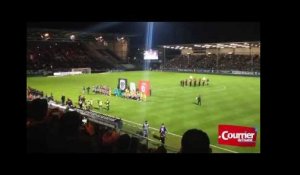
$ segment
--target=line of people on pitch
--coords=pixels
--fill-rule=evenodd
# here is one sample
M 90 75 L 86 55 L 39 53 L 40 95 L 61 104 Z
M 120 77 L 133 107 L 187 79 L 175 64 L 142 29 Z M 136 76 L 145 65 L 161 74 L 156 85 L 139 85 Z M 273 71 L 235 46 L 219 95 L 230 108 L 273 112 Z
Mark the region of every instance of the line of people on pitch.
M 126 98 L 127 99 L 131 99 L 141 101 L 146 101 L 147 99 L 146 93 L 141 92 L 138 90 L 134 91 L 130 91 L 127 87 L 123 93 L 122 92 L 122 97 Z
M 91 110 L 94 108 L 93 105 L 93 101 L 92 99 L 88 100 L 86 100 L 85 96 L 83 96 L 79 95 L 78 100 L 79 109 L 90 111 Z M 67 108 L 76 108 L 76 106 L 74 106 L 72 100 L 69 98 L 68 97 L 66 102 L 65 99 L 66 98 L 63 94 L 62 96 L 61 99 L 61 103 L 64 107 L 66 104 Z M 103 109 L 106 109 L 108 111 L 110 108 L 110 101 L 107 99 L 105 103 L 105 108 L 104 107 L 102 100 L 98 100 L 97 102 L 100 112 Z
M 86 100 L 84 96 L 79 95 L 78 102 L 80 110 L 81 109 L 90 111 L 91 110 L 94 108 L 93 105 L 93 101 L 92 99 L 88 100 Z M 101 112 L 102 109 L 107 109 L 105 110 L 109 111 L 110 107 L 110 101 L 107 99 L 105 102 L 105 103 L 101 100 L 97 100 L 98 108 Z M 105 105 L 105 108 L 104 107 Z
M 128 87 L 124 90 L 126 91 L 123 91 L 117 88 L 115 90 L 114 88 L 113 95 L 124 98 L 129 99 L 131 99 L 141 101 L 146 101 L 147 99 L 147 97 L 145 93 L 141 92 L 140 92 L 138 88 L 135 90 L 129 90 L 129 87 Z M 151 93 L 151 90 L 150 91 Z
M 190 85 L 188 86 L 192 87 L 191 86 L 197 87 L 195 86 L 201 86 L 202 83 L 202 86 L 209 85 L 209 79 L 207 78 L 199 78 L 197 82 L 196 78 L 192 78 L 194 79 L 188 79 L 182 80 L 181 79 L 180 84 L 182 87 Z
M 94 92 L 96 94 L 101 94 L 111 96 L 111 88 L 107 86 L 103 85 L 104 86 L 100 85 L 94 85 L 96 86 L 92 86 L 92 92 Z M 83 86 L 82 93 L 83 94 L 87 94 L 85 93 L 89 94 L 91 88 L 88 86 L 86 89 L 85 86 Z
M 73 101 L 69 98 L 67 98 L 67 101 L 65 95 L 62 95 L 61 99 L 61 103 L 63 107 L 64 106 L 66 105 L 68 110 L 68 108 L 73 108 L 76 106 L 73 105 Z

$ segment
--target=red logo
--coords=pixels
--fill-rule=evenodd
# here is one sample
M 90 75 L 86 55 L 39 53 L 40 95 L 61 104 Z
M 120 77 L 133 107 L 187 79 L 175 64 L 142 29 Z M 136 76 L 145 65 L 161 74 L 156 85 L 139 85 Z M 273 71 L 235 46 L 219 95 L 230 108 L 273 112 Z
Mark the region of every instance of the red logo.
M 245 147 L 249 146 L 250 147 L 254 147 L 256 144 L 256 139 L 257 133 L 255 128 L 251 127 L 238 126 L 230 125 L 219 125 L 218 136 L 218 143 L 220 144 L 237 146 L 241 146 Z

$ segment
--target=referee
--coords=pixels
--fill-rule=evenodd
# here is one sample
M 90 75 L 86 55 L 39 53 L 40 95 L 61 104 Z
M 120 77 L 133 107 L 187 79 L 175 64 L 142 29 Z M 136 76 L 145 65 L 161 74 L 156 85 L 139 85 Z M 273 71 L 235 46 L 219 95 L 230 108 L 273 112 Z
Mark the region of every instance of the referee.
M 200 105 L 201 107 L 201 98 L 200 94 L 197 98 L 197 105 Z

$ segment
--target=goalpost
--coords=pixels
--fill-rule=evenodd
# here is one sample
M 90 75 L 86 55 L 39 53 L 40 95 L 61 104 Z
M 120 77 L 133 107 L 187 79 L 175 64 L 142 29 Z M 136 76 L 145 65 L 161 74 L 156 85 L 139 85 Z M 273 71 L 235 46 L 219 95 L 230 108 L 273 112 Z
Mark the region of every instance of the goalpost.
M 91 68 L 72 68 L 72 70 L 70 71 L 74 72 L 78 72 L 79 71 L 83 73 L 84 74 L 90 74 L 91 72 Z

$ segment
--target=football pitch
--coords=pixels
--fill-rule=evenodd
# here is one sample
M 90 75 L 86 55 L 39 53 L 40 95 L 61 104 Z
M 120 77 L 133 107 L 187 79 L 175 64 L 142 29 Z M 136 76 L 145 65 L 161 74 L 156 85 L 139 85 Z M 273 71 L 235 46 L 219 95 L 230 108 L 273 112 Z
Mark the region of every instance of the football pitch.
M 83 86 L 90 87 L 97 85 L 106 85 L 111 87 L 112 91 L 117 87 L 119 78 L 126 78 L 129 82 L 134 82 L 138 85 L 139 80 L 150 80 L 151 90 L 152 96 L 148 97 L 146 101 L 139 101 L 112 96 L 99 95 L 92 92 L 85 94 L 86 100 L 93 99 L 94 110 L 100 112 L 96 103 L 100 98 L 104 103 L 108 98 L 110 101 L 110 111 L 100 110 L 103 113 L 122 118 L 125 124 L 124 126 L 133 130 L 141 130 L 141 125 L 146 119 L 151 127 L 150 133 L 151 133 L 150 139 L 157 142 L 158 130 L 161 124 L 164 123 L 168 130 L 165 144 L 179 151 L 180 145 L 181 137 L 186 130 L 196 128 L 205 131 L 209 136 L 213 153 L 260 153 L 260 77 L 254 77 L 233 76 L 219 75 L 184 73 L 146 71 L 133 71 L 131 72 L 112 72 L 59 77 L 27 77 L 27 86 L 40 90 L 49 96 L 52 91 L 54 99 L 60 101 L 62 95 L 64 95 L 72 100 L 74 105 L 78 106 L 78 96 L 82 94 Z M 255 147 L 242 147 L 222 145 L 218 144 L 218 124 L 235 125 L 253 127 L 257 128 L 257 139 Z M 210 81 L 208 86 L 184 87 L 180 86 L 180 80 L 187 79 L 191 76 L 198 78 L 208 77 Z M 202 101 L 201 106 L 195 104 L 197 95 L 201 95 Z

